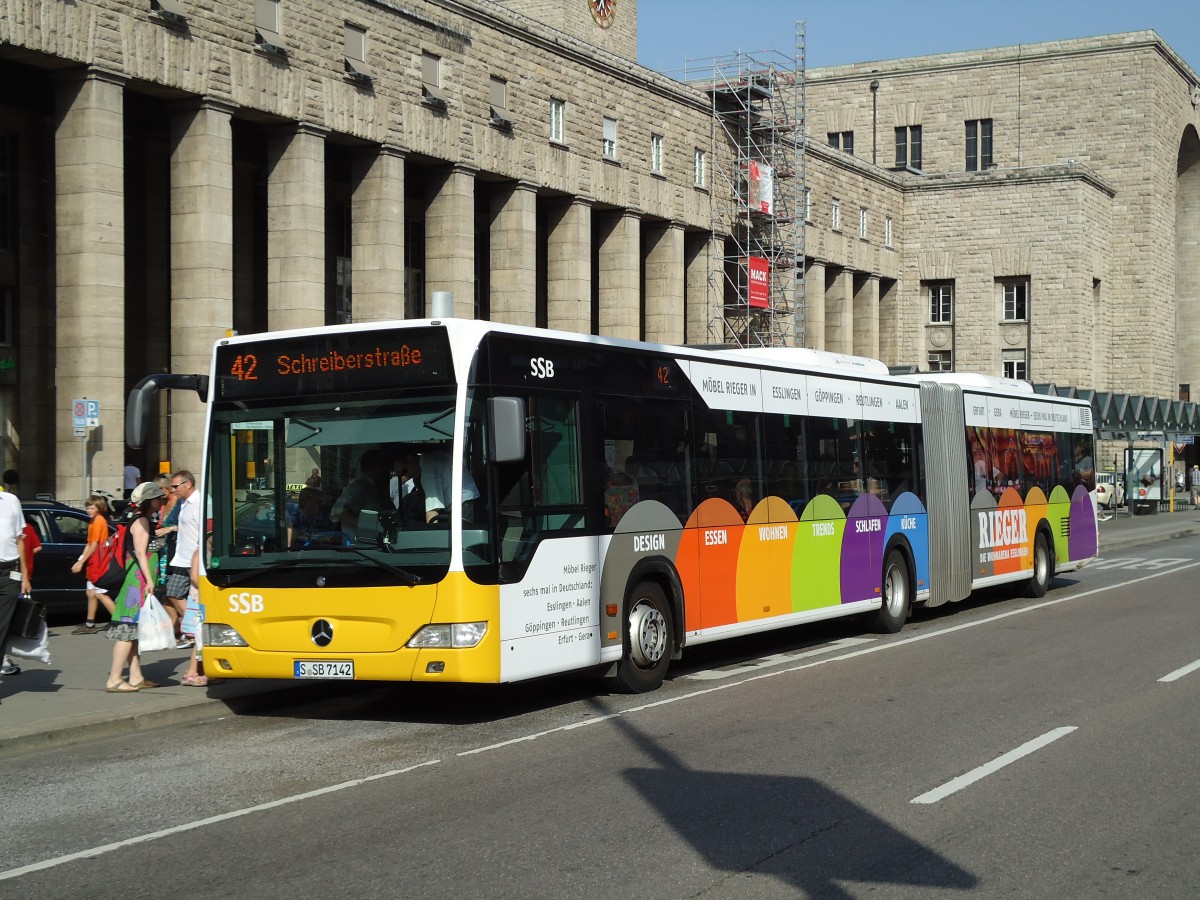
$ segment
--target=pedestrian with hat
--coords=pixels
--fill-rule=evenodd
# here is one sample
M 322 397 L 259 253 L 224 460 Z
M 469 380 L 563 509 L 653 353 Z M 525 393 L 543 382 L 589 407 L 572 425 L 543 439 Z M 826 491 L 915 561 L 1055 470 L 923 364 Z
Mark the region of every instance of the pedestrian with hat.
M 154 590 L 157 558 L 149 549 L 153 535 L 152 519 L 162 506 L 166 494 L 156 482 L 143 482 L 131 491 L 130 502 L 133 517 L 126 534 L 126 549 L 127 559 L 125 580 L 114 602 L 113 618 L 106 635 L 114 644 L 111 667 L 105 689 L 111 693 L 127 693 L 160 686 L 143 677 L 138 649 L 138 620 L 142 607 Z M 127 663 L 129 668 L 129 681 L 122 677 Z

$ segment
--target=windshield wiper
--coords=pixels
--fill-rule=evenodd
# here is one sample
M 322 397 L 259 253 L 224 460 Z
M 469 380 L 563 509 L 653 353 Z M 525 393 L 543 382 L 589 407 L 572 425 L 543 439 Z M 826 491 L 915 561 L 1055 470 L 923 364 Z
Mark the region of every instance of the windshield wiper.
M 248 570 L 224 575 L 223 586 L 227 587 L 250 580 L 266 573 L 279 570 L 306 567 L 317 567 L 323 564 L 337 563 L 341 564 L 351 562 L 347 560 L 333 560 L 326 558 L 310 558 L 281 560 Z M 406 586 L 415 586 L 421 583 L 421 577 L 375 558 L 356 548 L 348 547 L 337 548 L 329 547 L 321 550 L 342 553 L 352 553 L 375 564 L 397 578 Z M 219 580 L 223 576 L 219 575 L 212 580 Z
M 358 548 L 352 547 L 329 547 L 322 550 L 330 550 L 336 553 L 349 553 L 354 554 L 373 563 L 398 578 L 408 586 L 414 586 L 421 583 L 421 577 L 376 558 Z
M 239 572 L 229 573 L 220 572 L 215 575 L 212 580 L 217 581 L 223 578 L 223 586 L 229 586 L 246 581 L 271 571 L 287 568 L 298 568 L 306 561 L 289 559 L 274 562 L 258 567 Z M 210 568 L 209 575 L 213 574 Z

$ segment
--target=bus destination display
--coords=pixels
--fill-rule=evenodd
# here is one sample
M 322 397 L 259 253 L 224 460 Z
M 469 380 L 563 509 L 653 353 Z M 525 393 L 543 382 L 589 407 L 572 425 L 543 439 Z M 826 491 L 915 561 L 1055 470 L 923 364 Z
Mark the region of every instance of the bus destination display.
M 389 386 L 434 384 L 448 382 L 452 376 L 447 335 L 438 328 L 398 332 L 376 331 L 324 334 L 218 346 L 216 357 L 219 396 L 223 399 L 296 396 L 307 394 L 376 389 Z

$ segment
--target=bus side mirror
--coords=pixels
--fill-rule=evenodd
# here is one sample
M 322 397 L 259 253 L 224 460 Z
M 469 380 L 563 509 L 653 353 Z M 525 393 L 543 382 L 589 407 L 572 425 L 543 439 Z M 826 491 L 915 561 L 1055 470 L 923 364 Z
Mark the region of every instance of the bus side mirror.
M 504 464 L 524 461 L 526 452 L 525 404 L 521 397 L 502 397 L 488 398 L 487 407 L 490 440 L 489 452 L 490 462 L 494 464 Z

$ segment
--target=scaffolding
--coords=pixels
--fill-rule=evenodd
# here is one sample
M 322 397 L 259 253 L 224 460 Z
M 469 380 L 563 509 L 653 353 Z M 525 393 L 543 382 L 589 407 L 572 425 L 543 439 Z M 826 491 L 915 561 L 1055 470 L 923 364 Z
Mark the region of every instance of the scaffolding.
M 712 234 L 724 238 L 724 251 L 710 260 L 709 285 L 721 302 L 714 305 L 708 329 L 710 340 L 741 346 L 805 346 L 805 145 L 805 22 L 798 21 L 795 33 L 795 57 L 770 50 L 687 62 L 685 80 L 702 83 L 711 100 Z

